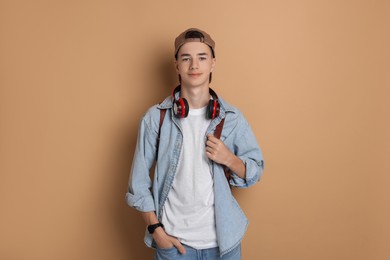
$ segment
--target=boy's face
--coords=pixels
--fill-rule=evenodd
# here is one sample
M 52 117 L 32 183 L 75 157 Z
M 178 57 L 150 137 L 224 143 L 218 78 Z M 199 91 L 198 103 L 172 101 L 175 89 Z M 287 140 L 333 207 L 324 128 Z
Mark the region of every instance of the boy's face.
M 215 66 L 215 58 L 212 57 L 212 53 L 210 47 L 204 43 L 200 42 L 187 42 L 178 50 L 177 60 L 175 60 L 175 66 L 178 73 L 181 77 L 181 84 L 184 86 L 190 86 L 194 87 L 201 86 L 209 86 L 209 77 Z

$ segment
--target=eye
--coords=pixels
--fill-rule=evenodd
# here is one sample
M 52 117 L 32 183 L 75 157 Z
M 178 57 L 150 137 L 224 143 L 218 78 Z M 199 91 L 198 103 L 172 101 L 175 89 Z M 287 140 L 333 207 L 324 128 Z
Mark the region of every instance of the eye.
M 182 58 L 182 61 L 189 61 L 191 59 L 189 58 Z
M 201 57 L 198 59 L 203 60 L 207 60 L 207 57 Z

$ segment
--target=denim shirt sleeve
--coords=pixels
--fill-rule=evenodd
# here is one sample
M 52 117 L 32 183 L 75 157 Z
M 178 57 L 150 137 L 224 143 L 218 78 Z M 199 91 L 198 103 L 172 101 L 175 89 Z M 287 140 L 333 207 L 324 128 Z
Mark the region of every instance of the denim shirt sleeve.
M 151 185 L 150 170 L 155 159 L 157 138 L 157 126 L 152 117 L 153 112 L 153 108 L 151 108 L 142 119 L 140 123 L 135 151 L 129 180 L 128 190 L 126 194 L 126 200 L 128 205 L 140 211 L 144 212 L 155 211 L 153 196 L 150 189 Z M 154 109 L 155 112 L 158 109 Z
M 237 134 L 233 143 L 235 155 L 241 159 L 245 165 L 246 169 L 246 174 L 245 179 L 240 178 L 236 173 L 231 173 L 232 177 L 229 183 L 233 186 L 245 188 L 250 186 L 258 182 L 263 174 L 264 168 L 264 162 L 262 153 L 255 136 L 245 118 L 241 115 L 241 119 L 237 128 Z

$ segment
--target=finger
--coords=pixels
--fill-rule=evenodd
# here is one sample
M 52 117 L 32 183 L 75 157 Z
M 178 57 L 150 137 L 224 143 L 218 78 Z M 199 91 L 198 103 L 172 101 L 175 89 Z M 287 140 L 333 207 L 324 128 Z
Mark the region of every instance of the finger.
M 186 250 L 182 244 L 181 244 L 176 238 L 174 242 L 173 240 L 173 243 L 174 245 L 181 254 L 185 254 L 186 252 Z
M 219 150 L 217 145 L 211 144 L 213 145 L 207 146 L 206 147 L 206 151 L 212 154 L 216 153 Z
M 214 157 L 210 152 L 206 152 L 207 157 L 211 160 L 214 161 Z
M 158 248 L 166 249 L 174 247 L 174 244 L 173 243 L 169 241 L 165 241 L 164 243 L 157 243 Z
M 217 138 L 213 137 L 211 138 L 210 138 L 206 141 L 209 142 L 210 144 L 214 144 L 217 145 L 222 142 L 222 141 Z
M 209 155 L 209 157 L 213 155 L 214 151 L 213 149 L 207 148 L 206 149 L 206 153 L 210 154 Z
M 213 142 L 217 142 L 219 139 L 212 135 L 208 135 L 208 140 L 212 141 Z
M 216 147 L 216 143 L 213 142 L 209 140 L 206 142 L 206 147 L 212 147 L 212 148 Z

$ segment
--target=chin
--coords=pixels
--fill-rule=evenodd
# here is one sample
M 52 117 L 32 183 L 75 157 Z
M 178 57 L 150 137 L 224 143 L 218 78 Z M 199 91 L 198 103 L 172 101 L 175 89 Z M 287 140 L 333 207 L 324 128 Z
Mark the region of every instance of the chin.
M 196 79 L 198 80 L 193 80 L 183 81 L 182 79 L 182 84 L 189 86 L 196 87 L 205 86 L 203 85 L 208 85 L 209 81 L 208 79 L 206 80 L 202 79 L 202 80 L 200 79 Z

